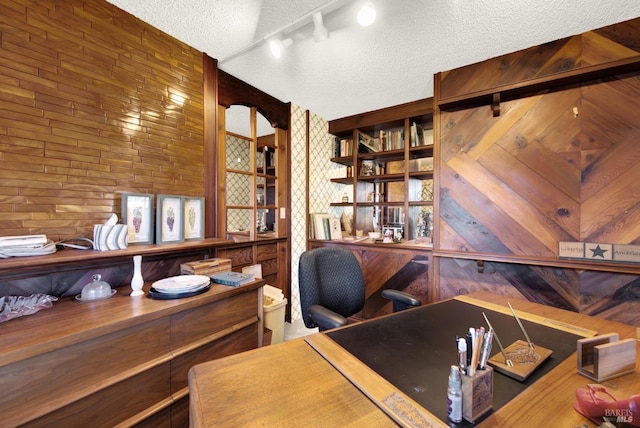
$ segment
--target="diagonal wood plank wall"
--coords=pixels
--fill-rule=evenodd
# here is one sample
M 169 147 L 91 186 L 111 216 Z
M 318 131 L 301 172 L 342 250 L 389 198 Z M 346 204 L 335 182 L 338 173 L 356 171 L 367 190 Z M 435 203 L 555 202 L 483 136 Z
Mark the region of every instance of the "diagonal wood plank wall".
M 515 255 L 527 257 L 558 257 L 558 241 L 579 241 L 599 243 L 640 244 L 640 117 L 637 113 L 640 103 L 640 73 L 629 73 L 537 93 L 500 103 L 500 115 L 495 118 L 489 105 L 440 112 L 439 203 L 438 248 L 446 251 Z M 473 261 L 439 258 L 439 298 L 477 289 L 487 289 L 543 303 L 640 325 L 640 279 L 633 275 L 504 263 L 486 263 L 481 268 Z M 442 73 L 436 80 L 443 98 L 496 87 L 567 70 L 637 56 L 640 52 L 640 18 L 604 28 L 458 69 Z

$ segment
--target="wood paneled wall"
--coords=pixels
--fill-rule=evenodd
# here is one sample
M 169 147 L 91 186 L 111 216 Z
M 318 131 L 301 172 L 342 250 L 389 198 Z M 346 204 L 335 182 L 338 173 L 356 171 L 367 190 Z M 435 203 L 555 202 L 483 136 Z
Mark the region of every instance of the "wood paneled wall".
M 92 237 L 93 224 L 103 222 L 113 212 L 120 214 L 119 192 L 204 196 L 203 139 L 203 54 L 102 0 L 13 0 L 0 2 L 0 236 L 42 233 L 55 240 L 77 236 Z
M 578 241 L 599 243 L 640 244 L 640 117 L 637 113 L 640 103 L 640 72 L 632 72 L 536 92 L 500 103 L 500 114 L 495 117 L 490 105 L 440 111 L 439 210 L 438 249 L 460 253 L 497 254 L 550 259 L 558 256 L 558 241 Z M 537 266 L 524 263 L 488 263 L 480 267 L 473 261 L 440 259 L 439 291 L 441 298 L 476 289 L 489 289 L 543 303 L 640 325 L 640 279 L 635 275 Z M 444 73 L 440 77 L 440 94 L 449 97 L 521 82 L 571 69 L 637 56 L 640 52 L 640 18 Z

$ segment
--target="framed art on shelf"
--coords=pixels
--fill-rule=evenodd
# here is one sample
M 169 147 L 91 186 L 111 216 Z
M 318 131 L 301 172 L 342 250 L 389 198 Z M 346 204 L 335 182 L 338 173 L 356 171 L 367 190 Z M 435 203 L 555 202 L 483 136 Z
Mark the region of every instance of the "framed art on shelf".
M 191 239 L 204 239 L 204 198 L 200 197 L 184 197 L 184 239 L 188 240 Z
M 175 243 L 184 242 L 184 201 L 181 196 L 167 195 L 157 195 L 156 244 Z
M 121 208 L 121 216 L 123 224 L 127 225 L 127 240 L 128 244 L 154 244 L 154 217 L 153 213 L 154 207 L 154 194 L 122 193 Z

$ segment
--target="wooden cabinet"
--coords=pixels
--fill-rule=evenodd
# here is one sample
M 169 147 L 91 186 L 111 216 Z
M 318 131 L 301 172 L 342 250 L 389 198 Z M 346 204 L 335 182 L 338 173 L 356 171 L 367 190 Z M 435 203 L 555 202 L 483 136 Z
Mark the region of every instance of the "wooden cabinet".
M 186 426 L 188 422 L 188 396 L 187 371 L 195 364 L 255 348 L 261 345 L 262 331 L 262 280 L 236 288 L 214 285 L 208 292 L 195 297 L 177 300 L 153 300 L 143 297 L 133 298 L 122 292 L 107 300 L 83 304 L 69 298 L 56 302 L 53 308 L 6 322 L 0 330 L 0 377 L 4 394 L 0 394 L 4 425 L 10 426 L 126 426 Z
M 221 247 L 218 251 L 218 257 L 231 259 L 232 263 L 232 269 L 235 271 L 241 271 L 243 267 L 249 266 L 255 264 L 260 264 L 262 267 L 263 278 L 266 283 L 277 288 L 281 289 L 287 301 L 286 319 L 290 321 L 290 306 L 291 302 L 290 293 L 290 286 L 288 248 L 288 241 L 285 239 L 277 240 L 266 240 L 255 242 L 241 242 L 234 244 Z
M 224 246 L 217 256 L 231 259 L 233 271 L 240 271 L 242 267 L 258 263 L 262 264 L 263 276 L 267 283 L 281 289 L 288 300 L 287 320 L 290 316 L 290 202 L 290 165 L 289 132 L 291 106 L 218 69 L 215 77 L 207 73 L 207 79 L 215 80 L 218 89 L 217 102 L 216 184 L 216 236 L 231 240 L 236 243 Z
M 432 99 L 430 98 L 329 122 L 329 132 L 335 137 L 333 162 L 344 165 L 344 177 L 332 178 L 331 182 L 344 184 L 344 201 L 332 201 L 330 206 L 342 208 L 342 225 L 348 234 L 353 236 L 366 235 L 374 230 L 403 243 L 430 243 L 433 220 L 433 162 Z

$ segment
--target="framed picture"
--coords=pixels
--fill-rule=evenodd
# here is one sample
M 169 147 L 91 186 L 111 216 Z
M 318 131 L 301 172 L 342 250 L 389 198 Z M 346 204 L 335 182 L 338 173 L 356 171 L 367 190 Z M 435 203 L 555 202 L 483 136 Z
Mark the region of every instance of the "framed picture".
M 121 208 L 121 215 L 122 221 L 127 227 L 127 244 L 154 244 L 154 217 L 153 213 L 154 207 L 154 195 L 150 194 L 122 193 Z
M 175 243 L 184 242 L 184 201 L 181 196 L 167 195 L 157 195 L 156 240 L 156 244 Z
M 200 197 L 184 197 L 184 239 L 204 239 L 204 198 Z

